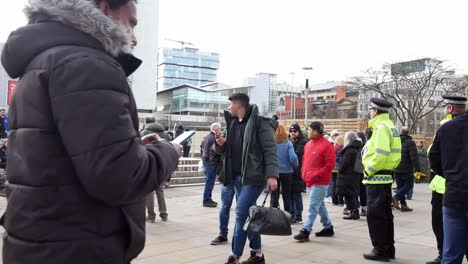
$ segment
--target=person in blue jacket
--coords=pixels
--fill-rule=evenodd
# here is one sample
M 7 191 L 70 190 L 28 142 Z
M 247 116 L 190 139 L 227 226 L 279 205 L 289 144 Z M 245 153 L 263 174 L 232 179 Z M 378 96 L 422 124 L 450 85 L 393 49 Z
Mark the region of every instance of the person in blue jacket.
M 275 138 L 278 145 L 277 151 L 278 155 L 279 163 L 279 178 L 278 189 L 272 192 L 271 199 L 270 203 L 272 207 L 279 207 L 279 195 L 281 191 L 283 198 L 284 211 L 291 213 L 291 196 L 292 180 L 292 176 L 294 169 L 299 166 L 298 158 L 295 152 L 292 143 L 288 139 L 288 133 L 283 125 L 278 125 L 278 126 L 275 132 Z

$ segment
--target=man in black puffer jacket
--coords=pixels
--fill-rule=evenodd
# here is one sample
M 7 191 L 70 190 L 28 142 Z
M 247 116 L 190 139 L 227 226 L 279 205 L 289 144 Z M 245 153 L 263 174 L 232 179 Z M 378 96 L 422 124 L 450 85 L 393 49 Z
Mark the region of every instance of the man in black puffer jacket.
M 145 208 L 144 197 L 162 183 L 178 165 L 178 150 L 170 143 L 161 141 L 153 144 L 143 145 L 154 140 L 155 136 L 139 137 L 137 107 L 126 78 L 142 63 L 131 55 L 133 27 L 136 23 L 136 0 L 29 0 L 29 6 L 25 9 L 30 24 L 18 29 L 11 34 L 3 50 L 2 63 L 9 75 L 19 79 L 10 109 L 10 125 L 9 156 L 7 169 L 9 182 L 6 188 L 8 203 L 2 223 L 6 231 L 3 237 L 3 263 L 27 264 L 32 263 L 62 264 L 95 263 L 127 264 L 142 251 L 145 241 Z
M 397 183 L 397 192 L 393 199 L 393 204 L 394 208 L 399 209 L 403 212 L 408 212 L 413 210 L 408 207 L 406 201 L 406 197 L 409 191 L 413 189 L 414 183 L 414 178 L 413 173 L 421 171 L 419 162 L 419 158 L 416 145 L 411 136 L 409 136 L 409 127 L 402 127 L 400 130 L 400 136 L 402 144 L 401 153 L 401 161 L 397 168 L 394 170 L 395 176 Z M 398 203 L 399 200 L 401 207 L 401 209 Z
M 293 224 L 302 223 L 303 202 L 302 197 L 302 192 L 305 192 L 306 186 L 302 178 L 301 172 L 302 166 L 302 159 L 304 152 L 304 146 L 308 141 L 302 132 L 299 125 L 295 122 L 289 129 L 290 138 L 292 143 L 293 143 L 294 149 L 299 161 L 299 167 L 295 168 L 292 176 L 291 199 L 291 208 L 293 215 Z

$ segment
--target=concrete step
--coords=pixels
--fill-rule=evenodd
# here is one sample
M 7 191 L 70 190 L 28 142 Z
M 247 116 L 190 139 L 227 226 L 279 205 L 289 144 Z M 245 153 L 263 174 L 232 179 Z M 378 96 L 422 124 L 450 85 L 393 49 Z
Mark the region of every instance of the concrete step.
M 173 188 L 190 187 L 203 186 L 205 185 L 204 182 L 202 183 L 197 183 L 181 184 L 171 185 L 167 188 Z M 216 181 L 215 185 L 219 185 L 221 183 L 217 182 Z
M 179 160 L 179 165 L 198 165 L 198 163 L 199 163 L 201 159 L 199 158 L 185 158 L 181 157 Z
M 176 178 L 193 177 L 205 177 L 205 174 L 203 172 L 193 171 L 176 171 L 172 174 L 171 178 Z
M 198 164 L 196 165 L 178 165 L 178 166 L 176 170 L 177 171 L 191 171 L 198 172 L 199 166 L 198 168 Z
M 187 184 L 198 183 L 204 183 L 205 181 L 205 177 L 200 177 L 194 176 L 196 177 L 175 177 L 171 178 L 171 182 L 170 180 L 171 185 Z

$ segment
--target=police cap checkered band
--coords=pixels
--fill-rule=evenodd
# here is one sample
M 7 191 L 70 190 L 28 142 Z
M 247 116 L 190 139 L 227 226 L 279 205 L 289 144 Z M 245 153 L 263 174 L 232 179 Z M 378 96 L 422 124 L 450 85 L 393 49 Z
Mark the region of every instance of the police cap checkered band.
M 372 102 L 371 101 L 369 108 L 370 109 L 375 108 L 375 109 L 387 112 L 391 109 L 391 105 L 390 107 L 386 107 L 380 106 Z
M 442 97 L 444 100 L 444 105 L 450 104 L 457 105 L 465 105 L 467 101 L 467 99 L 466 97 L 458 96 L 442 96 Z

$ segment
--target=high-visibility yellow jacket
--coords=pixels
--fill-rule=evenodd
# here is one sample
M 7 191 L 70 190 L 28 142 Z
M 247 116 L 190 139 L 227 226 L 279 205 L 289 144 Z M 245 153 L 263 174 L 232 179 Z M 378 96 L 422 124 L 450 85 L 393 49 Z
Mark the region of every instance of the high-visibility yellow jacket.
M 367 142 L 362 154 L 364 169 L 364 184 L 386 184 L 393 183 L 392 172 L 399 164 L 401 159 L 401 143 L 400 136 L 393 123 L 389 118 L 389 113 L 384 113 L 376 116 L 369 122 L 369 126 L 373 131 L 371 139 Z

